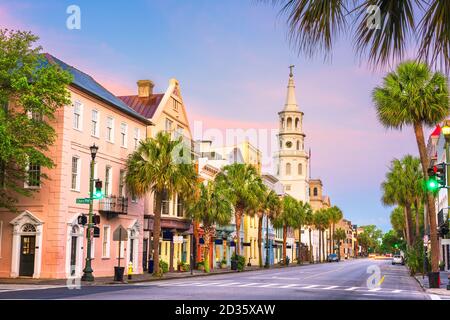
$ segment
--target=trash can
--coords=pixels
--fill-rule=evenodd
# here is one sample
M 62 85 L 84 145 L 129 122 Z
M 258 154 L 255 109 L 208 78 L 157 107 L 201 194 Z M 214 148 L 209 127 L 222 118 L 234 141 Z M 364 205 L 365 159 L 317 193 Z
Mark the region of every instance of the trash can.
M 124 271 L 124 267 L 114 267 L 114 281 L 121 281 L 122 283 L 123 279 Z
M 438 272 L 429 272 L 428 275 L 429 284 L 429 288 L 439 288 L 440 286 L 440 273 Z
M 149 260 L 148 263 L 148 273 L 153 273 L 154 266 L 154 262 L 153 260 Z
M 233 259 L 231 261 L 231 270 L 237 270 L 237 264 L 238 266 L 237 260 Z

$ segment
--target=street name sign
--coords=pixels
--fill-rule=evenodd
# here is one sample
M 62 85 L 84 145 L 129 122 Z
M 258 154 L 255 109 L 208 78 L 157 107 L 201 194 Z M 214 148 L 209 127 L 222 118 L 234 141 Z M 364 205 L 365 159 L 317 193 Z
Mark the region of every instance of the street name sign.
M 76 201 L 77 204 L 90 204 L 91 200 L 90 198 L 77 198 Z

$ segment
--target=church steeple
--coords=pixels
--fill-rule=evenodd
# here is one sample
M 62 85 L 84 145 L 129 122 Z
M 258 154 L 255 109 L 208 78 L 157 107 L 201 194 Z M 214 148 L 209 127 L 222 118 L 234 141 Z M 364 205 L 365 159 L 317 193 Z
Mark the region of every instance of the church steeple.
M 296 99 L 295 92 L 295 85 L 294 81 L 293 72 L 294 65 L 290 65 L 292 66 L 289 66 L 290 70 L 289 79 L 287 88 L 287 92 L 285 106 L 283 111 L 299 111 L 299 110 Z

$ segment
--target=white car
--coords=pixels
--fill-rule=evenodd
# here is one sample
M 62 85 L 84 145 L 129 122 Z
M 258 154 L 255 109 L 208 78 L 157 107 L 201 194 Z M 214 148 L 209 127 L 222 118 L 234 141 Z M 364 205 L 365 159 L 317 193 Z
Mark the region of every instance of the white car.
M 400 255 L 394 255 L 392 259 L 392 265 L 399 264 L 404 265 L 404 260 L 402 256 Z

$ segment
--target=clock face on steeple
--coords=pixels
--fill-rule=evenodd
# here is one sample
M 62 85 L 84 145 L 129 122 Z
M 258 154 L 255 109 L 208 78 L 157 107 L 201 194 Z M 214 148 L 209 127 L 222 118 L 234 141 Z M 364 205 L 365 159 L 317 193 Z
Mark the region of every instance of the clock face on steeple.
M 291 141 L 287 141 L 286 143 L 286 147 L 289 148 L 293 147 L 292 146 L 292 142 Z

